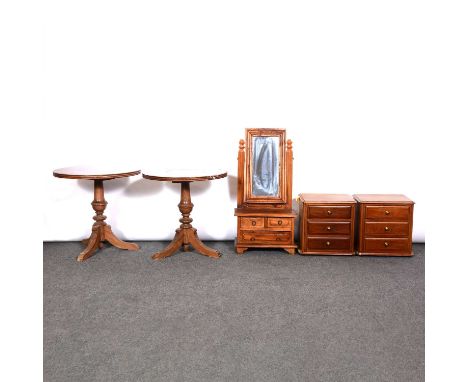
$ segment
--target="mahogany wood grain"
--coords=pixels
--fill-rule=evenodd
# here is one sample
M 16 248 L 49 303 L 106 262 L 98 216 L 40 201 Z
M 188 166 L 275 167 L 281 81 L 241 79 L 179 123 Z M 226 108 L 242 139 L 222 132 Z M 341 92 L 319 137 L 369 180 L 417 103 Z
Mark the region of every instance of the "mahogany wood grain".
M 363 213 L 364 213 L 366 219 L 370 219 L 383 220 L 387 221 L 389 220 L 408 221 L 409 216 L 410 212 L 410 205 L 401 206 L 387 205 L 388 206 L 365 205 Z
M 307 194 L 300 194 L 298 200 L 299 204 L 300 236 L 299 253 L 306 255 L 354 255 L 355 223 L 356 202 L 350 195 L 336 194 Z
M 227 172 L 216 171 L 214 172 L 181 170 L 177 172 L 172 172 L 171 176 L 167 170 L 165 174 L 161 173 L 154 174 L 143 171 L 143 178 L 151 180 L 164 181 L 170 181 L 174 183 L 180 183 L 181 187 L 181 197 L 178 206 L 183 218 L 179 219 L 181 225 L 176 231 L 174 238 L 168 246 L 161 251 L 154 254 L 152 258 L 156 260 L 161 260 L 172 255 L 182 247 L 184 252 L 190 251 L 190 246 L 196 251 L 203 255 L 213 258 L 217 258 L 221 257 L 220 251 L 210 248 L 202 243 L 198 236 L 197 231 L 191 224 L 193 220 L 190 216 L 193 209 L 194 205 L 191 201 L 190 183 L 196 181 L 205 181 L 227 177 Z
M 327 251 L 331 250 L 331 251 L 339 253 L 343 251 L 348 252 L 351 245 L 351 240 L 350 236 L 340 237 L 336 237 L 325 236 L 321 237 L 308 237 L 307 240 L 308 249 L 312 251 L 323 251 L 323 250 Z
M 84 261 L 94 254 L 96 250 L 102 248 L 105 241 L 120 249 L 132 250 L 134 251 L 139 249 L 138 244 L 125 242 L 116 237 L 111 228 L 106 222 L 106 217 L 104 211 L 107 205 L 104 195 L 104 181 L 119 178 L 127 177 L 139 174 L 140 170 L 125 172 L 111 171 L 110 173 L 106 173 L 109 169 L 100 169 L 96 167 L 84 166 L 77 166 L 68 168 L 58 169 L 53 171 L 53 175 L 57 178 L 94 180 L 94 198 L 91 204 L 95 212 L 94 218 L 95 222 L 92 227 L 91 233 L 90 237 L 82 241 L 86 247 L 77 258 L 77 261 Z
M 359 255 L 378 256 L 412 256 L 412 233 L 414 202 L 405 196 L 400 194 L 359 194 L 354 196 L 355 200 L 358 201 L 358 211 L 359 231 L 357 237 L 357 250 Z
M 366 221 L 364 228 L 364 234 L 367 236 L 400 236 L 409 237 L 409 224 L 407 221 L 403 222 L 396 222 L 390 221 L 384 222 Z
M 280 218 L 274 217 L 271 217 L 267 218 L 267 226 L 271 228 L 280 228 L 289 227 L 291 223 L 291 219 Z
M 136 175 L 140 174 L 140 169 L 129 171 L 123 172 L 116 168 L 108 167 L 110 166 L 102 167 L 86 165 L 82 165 L 80 166 L 76 166 L 57 169 L 53 171 L 53 175 L 58 178 L 75 179 L 100 180 L 110 180 L 118 178 L 122 178 Z
M 282 209 L 268 209 L 262 208 L 264 209 L 252 208 L 235 208 L 235 216 L 263 216 L 268 215 L 268 217 L 289 217 L 293 218 L 297 216 L 296 212 L 292 210 Z
M 407 252 L 410 245 L 408 238 L 370 238 L 366 237 L 364 240 L 364 251 L 367 253 L 379 253 L 377 252 L 386 253 L 399 253 L 403 254 Z
M 244 217 L 240 218 L 240 224 L 241 228 L 245 229 L 260 228 L 264 228 L 265 224 L 264 218 L 262 217 Z
M 308 207 L 308 218 L 311 219 L 350 219 L 351 217 L 352 209 L 351 205 L 345 206 L 329 206 L 331 205 L 317 206 L 313 205 Z
M 414 202 L 403 194 L 355 194 L 353 196 L 355 200 L 361 203 L 372 204 L 374 203 L 379 204 L 414 204 Z
M 237 206 L 238 208 L 242 206 L 244 201 L 244 193 L 245 161 L 245 142 L 242 138 L 239 142 L 238 161 L 238 170 L 237 193 Z
M 340 204 L 355 203 L 355 199 L 351 195 L 345 194 L 334 194 L 312 193 L 301 193 L 299 197 L 302 201 L 305 201 L 309 203 L 318 204 L 322 203 L 329 204 L 333 203 Z
M 246 139 L 247 143 L 245 169 L 244 174 L 244 190 L 243 192 L 244 198 L 243 202 L 249 204 L 265 204 L 265 208 L 274 203 L 287 205 L 288 201 L 287 188 L 287 184 L 288 180 L 286 176 L 287 166 L 286 143 L 285 139 L 286 135 L 286 129 L 278 129 L 268 128 L 266 129 L 246 129 Z M 279 189 L 278 187 L 279 195 L 277 196 L 254 196 L 252 191 L 253 159 L 253 141 L 255 137 L 277 137 L 279 141 Z
M 205 170 L 193 170 L 189 169 L 187 170 L 181 169 L 183 170 L 176 170 L 172 171 L 170 170 L 162 171 L 161 174 L 156 175 L 152 175 L 147 172 L 147 170 L 144 170 L 143 177 L 150 180 L 166 181 L 170 181 L 174 183 L 190 182 L 199 181 L 206 181 L 224 178 L 227 176 L 227 172 L 223 172 L 220 170 L 215 170 L 216 174 L 210 175 L 204 174 Z
M 249 248 L 280 248 L 285 250 L 290 254 L 294 254 L 297 247 L 294 241 L 294 220 L 297 215 L 292 209 L 292 165 L 293 157 L 292 140 L 286 140 L 286 129 L 246 129 L 246 140 L 239 140 L 238 161 L 237 206 L 234 213 L 237 218 L 237 235 L 235 243 L 236 252 L 241 255 Z M 279 195 L 274 197 L 268 196 L 253 196 L 252 191 L 252 143 L 255 136 L 267 136 L 278 137 L 279 141 L 280 168 L 279 173 Z
M 334 221 L 318 222 L 313 219 L 307 219 L 307 233 L 310 235 L 351 235 L 351 221 Z
M 272 243 L 283 242 L 288 243 L 291 239 L 291 232 L 286 232 L 264 231 L 251 231 L 243 230 L 241 233 L 241 238 L 243 242 L 254 242 L 258 241 L 264 244 L 267 242 Z
M 286 172 L 286 186 L 285 184 L 286 192 L 286 201 L 287 209 L 292 209 L 292 202 L 293 196 L 292 192 L 293 176 L 293 158 L 292 141 L 288 138 L 286 149 L 286 166 L 285 164 Z

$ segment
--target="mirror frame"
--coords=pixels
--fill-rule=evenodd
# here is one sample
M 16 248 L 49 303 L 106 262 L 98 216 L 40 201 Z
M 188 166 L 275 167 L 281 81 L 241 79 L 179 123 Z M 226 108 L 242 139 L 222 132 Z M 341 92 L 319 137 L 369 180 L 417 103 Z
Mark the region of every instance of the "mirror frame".
M 249 203 L 272 203 L 287 204 L 286 173 L 286 129 L 258 129 L 246 128 L 246 167 L 244 187 L 244 202 Z M 279 146 L 278 150 L 279 158 L 279 182 L 278 186 L 279 196 L 255 196 L 252 192 L 252 180 L 253 140 L 254 137 L 279 137 Z

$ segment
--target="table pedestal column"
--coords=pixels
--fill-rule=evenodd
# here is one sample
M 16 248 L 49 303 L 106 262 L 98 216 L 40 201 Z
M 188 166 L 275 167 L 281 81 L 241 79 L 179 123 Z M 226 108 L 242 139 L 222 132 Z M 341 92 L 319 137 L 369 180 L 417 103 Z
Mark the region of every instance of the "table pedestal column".
M 93 218 L 95 222 L 92 227 L 91 237 L 82 241 L 87 246 L 80 254 L 77 259 L 77 261 L 83 261 L 90 257 L 94 252 L 96 250 L 103 247 L 103 242 L 107 241 L 114 246 L 120 249 L 135 250 L 139 250 L 139 245 L 132 243 L 128 243 L 118 239 L 112 231 L 110 226 L 105 221 L 106 217 L 103 213 L 107 205 L 107 203 L 104 197 L 104 191 L 103 180 L 94 180 L 94 199 L 91 204 L 96 214 Z
M 172 182 L 181 184 L 181 199 L 178 205 L 180 211 L 182 215 L 180 228 L 177 229 L 173 240 L 167 247 L 160 252 L 154 254 L 151 258 L 159 260 L 172 255 L 182 246 L 184 251 L 189 251 L 191 246 L 195 250 L 203 255 L 214 258 L 222 257 L 219 251 L 210 248 L 203 244 L 198 237 L 196 229 L 192 227 L 191 223 L 193 219 L 189 217 L 194 205 L 191 201 L 190 188 L 190 182 L 186 181 L 181 182 Z

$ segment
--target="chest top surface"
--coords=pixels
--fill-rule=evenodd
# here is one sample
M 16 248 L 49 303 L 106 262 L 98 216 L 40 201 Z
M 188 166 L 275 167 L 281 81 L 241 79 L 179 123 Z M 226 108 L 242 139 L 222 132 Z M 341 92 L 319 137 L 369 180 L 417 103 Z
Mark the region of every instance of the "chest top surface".
M 299 197 L 302 202 L 309 203 L 356 203 L 355 199 L 351 195 L 345 194 L 321 194 L 306 193 L 302 194 L 299 194 Z
M 404 195 L 400 194 L 355 194 L 354 197 L 358 202 L 365 203 L 369 203 L 380 204 L 384 203 L 391 204 L 414 204 L 414 202 L 410 199 Z

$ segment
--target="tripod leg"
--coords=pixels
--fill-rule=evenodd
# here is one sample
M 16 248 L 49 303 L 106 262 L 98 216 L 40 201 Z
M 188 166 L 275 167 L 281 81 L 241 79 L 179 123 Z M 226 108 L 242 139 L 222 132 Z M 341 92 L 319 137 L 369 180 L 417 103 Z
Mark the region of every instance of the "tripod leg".
M 96 229 L 95 231 L 93 231 L 89 239 L 88 238 L 87 246 L 80 254 L 77 258 L 77 261 L 83 261 L 92 256 L 93 252 L 99 247 L 100 243 L 100 236 L 97 231 Z
M 221 256 L 220 252 L 217 250 L 212 249 L 207 246 L 200 241 L 197 234 L 195 229 L 192 230 L 187 232 L 190 239 L 190 243 L 196 251 L 202 254 L 203 255 L 213 258 L 220 258 Z
M 170 256 L 174 254 L 183 244 L 183 235 L 181 230 L 177 230 L 174 238 L 170 244 L 160 252 L 154 254 L 152 257 L 155 260 L 160 260 Z
M 132 250 L 135 251 L 139 249 L 138 245 L 134 243 L 129 243 L 121 240 L 117 238 L 111 229 L 111 226 L 107 225 L 106 224 L 103 228 L 104 235 L 104 239 L 114 246 L 120 249 Z

